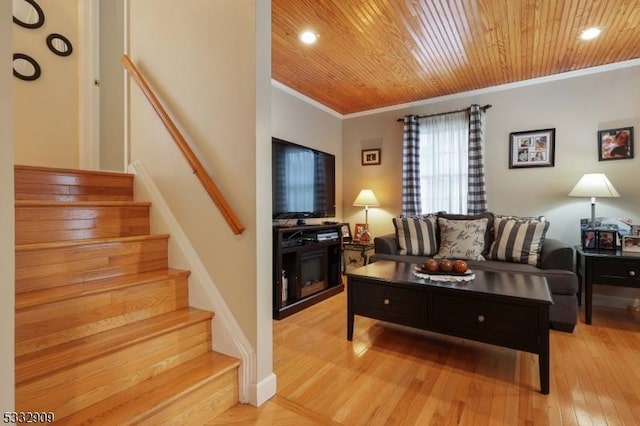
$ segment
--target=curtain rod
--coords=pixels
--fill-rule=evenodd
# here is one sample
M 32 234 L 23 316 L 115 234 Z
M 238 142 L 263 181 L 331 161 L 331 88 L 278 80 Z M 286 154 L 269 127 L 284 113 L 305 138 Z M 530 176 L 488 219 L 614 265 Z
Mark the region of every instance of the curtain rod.
M 425 118 L 437 116 L 454 113 L 461 112 L 469 111 L 470 109 L 471 108 L 466 108 L 464 109 L 458 110 L 440 113 L 437 113 L 428 115 L 418 116 L 418 118 Z M 492 105 L 488 104 L 481 107 L 479 108 L 483 111 L 487 111 L 486 110 L 492 107 Z M 396 120 L 399 122 L 403 122 L 405 118 L 400 118 Z

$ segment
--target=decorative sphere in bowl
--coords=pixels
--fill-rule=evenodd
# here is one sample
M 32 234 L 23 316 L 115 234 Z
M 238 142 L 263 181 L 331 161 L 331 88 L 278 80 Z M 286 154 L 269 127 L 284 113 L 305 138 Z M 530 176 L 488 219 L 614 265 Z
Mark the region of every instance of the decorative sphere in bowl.
M 468 263 L 463 260 L 456 260 L 453 264 L 453 271 L 457 273 L 465 273 L 468 269 Z
M 446 260 L 441 260 L 439 263 L 439 270 L 442 272 L 451 272 L 453 269 L 453 263 L 449 260 L 448 260 L 444 259 Z
M 437 272 L 439 269 L 439 264 L 437 260 L 433 259 L 428 259 L 423 265 L 423 269 L 430 272 Z

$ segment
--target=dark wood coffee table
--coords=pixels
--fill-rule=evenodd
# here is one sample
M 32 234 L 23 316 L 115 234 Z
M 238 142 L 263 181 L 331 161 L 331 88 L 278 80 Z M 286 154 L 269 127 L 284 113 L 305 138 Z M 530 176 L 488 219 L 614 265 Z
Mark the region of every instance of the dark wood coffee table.
M 553 302 L 545 277 L 501 272 L 475 271 L 476 276 L 473 281 L 457 283 L 435 282 L 416 277 L 412 272 L 416 265 L 390 261 L 378 261 L 353 270 L 348 275 L 347 295 L 348 299 L 347 324 L 347 337 L 350 342 L 353 338 L 354 316 L 359 315 L 380 320 L 538 354 L 541 393 L 549 394 L 549 307 Z

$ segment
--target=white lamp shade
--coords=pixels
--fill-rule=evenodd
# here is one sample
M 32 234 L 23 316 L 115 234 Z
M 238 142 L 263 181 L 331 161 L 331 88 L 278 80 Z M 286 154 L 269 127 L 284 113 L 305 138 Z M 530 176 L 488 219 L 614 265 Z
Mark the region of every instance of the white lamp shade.
M 568 195 L 574 197 L 619 197 L 619 194 L 608 179 L 604 173 L 590 173 L 582 176 L 581 178 Z
M 380 206 L 379 202 L 371 189 L 362 189 L 355 200 L 352 206 L 362 206 L 366 207 L 371 206 Z

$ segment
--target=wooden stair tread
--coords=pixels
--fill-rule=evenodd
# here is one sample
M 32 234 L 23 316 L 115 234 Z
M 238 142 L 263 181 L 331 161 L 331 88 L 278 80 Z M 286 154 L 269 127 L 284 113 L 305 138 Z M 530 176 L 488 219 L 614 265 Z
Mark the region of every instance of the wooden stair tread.
M 14 165 L 14 171 L 35 172 L 39 172 L 61 174 L 79 175 L 96 176 L 106 176 L 113 177 L 117 176 L 128 177 L 133 177 L 134 175 L 130 173 L 114 171 L 96 170 L 62 168 L 42 166 L 22 165 Z
M 187 308 L 174 311 L 113 329 L 48 348 L 16 357 L 15 361 L 16 385 L 23 383 L 51 372 L 73 367 L 78 364 L 114 351 L 140 341 L 146 340 L 179 328 L 202 321 L 209 320 L 215 315 L 211 312 L 193 308 Z
M 20 244 L 15 246 L 16 253 L 20 252 L 41 250 L 54 249 L 75 248 L 85 246 L 94 246 L 104 244 L 109 244 L 123 242 L 127 242 L 144 241 L 160 239 L 166 239 L 170 238 L 170 234 L 154 234 L 150 235 L 131 236 L 123 237 L 114 237 L 84 240 L 74 240 L 53 242 L 26 244 Z
M 186 276 L 190 276 L 190 271 L 171 268 L 166 269 L 151 271 L 113 277 L 59 287 L 55 287 L 23 293 L 16 294 L 15 299 L 15 307 L 16 311 L 72 298 L 76 298 L 92 294 L 110 291 L 126 287 L 130 287 L 147 283 L 166 278 L 178 277 L 182 275 Z
M 115 200 L 100 200 L 78 201 L 41 200 L 15 200 L 15 208 L 26 207 L 62 207 L 66 208 L 75 207 L 81 208 L 96 207 L 123 207 L 121 206 L 129 207 L 133 206 L 140 207 L 149 207 L 153 203 L 146 201 L 137 201 Z
M 233 369 L 237 369 L 240 364 L 240 360 L 215 352 L 210 352 L 143 382 L 62 419 L 57 419 L 57 423 L 64 425 L 73 425 L 94 423 L 99 424 L 116 424 L 120 425 L 137 423 L 182 397 L 186 396 L 195 389 L 202 386 Z

